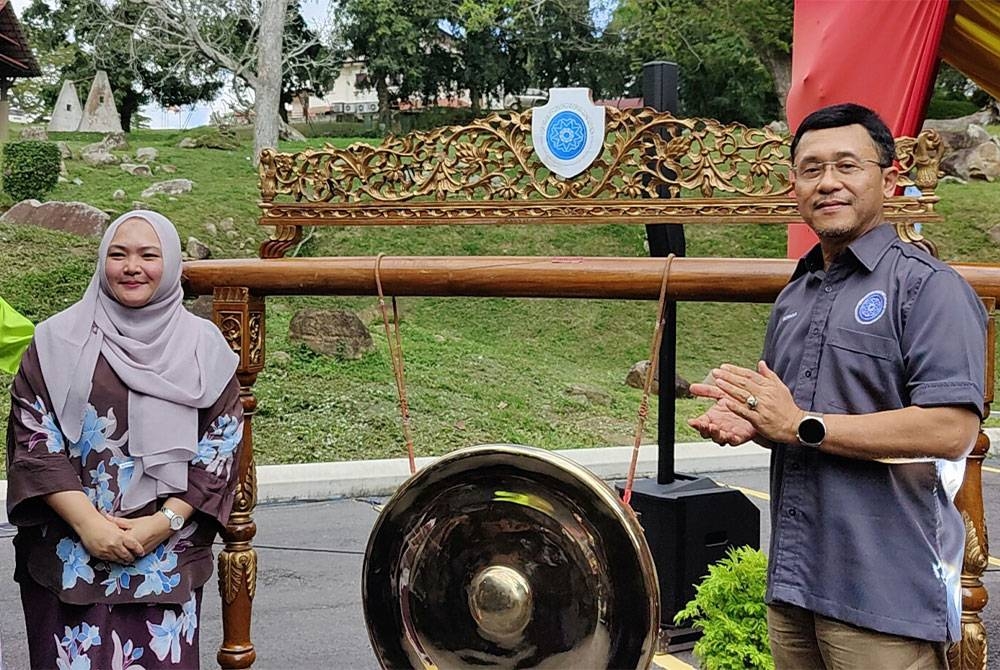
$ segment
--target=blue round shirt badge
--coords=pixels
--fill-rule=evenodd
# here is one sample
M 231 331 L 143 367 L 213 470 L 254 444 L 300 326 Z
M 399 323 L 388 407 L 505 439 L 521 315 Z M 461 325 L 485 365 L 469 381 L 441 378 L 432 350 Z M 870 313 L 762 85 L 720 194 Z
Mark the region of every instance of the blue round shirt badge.
M 880 290 L 868 292 L 857 304 L 855 314 L 855 318 L 857 322 L 863 325 L 867 325 L 875 322 L 883 315 L 886 309 L 887 301 L 885 292 Z
M 550 120 L 545 133 L 547 147 L 553 156 L 564 161 L 572 160 L 582 153 L 587 143 L 587 127 L 582 117 L 574 111 L 564 110 L 554 115 Z

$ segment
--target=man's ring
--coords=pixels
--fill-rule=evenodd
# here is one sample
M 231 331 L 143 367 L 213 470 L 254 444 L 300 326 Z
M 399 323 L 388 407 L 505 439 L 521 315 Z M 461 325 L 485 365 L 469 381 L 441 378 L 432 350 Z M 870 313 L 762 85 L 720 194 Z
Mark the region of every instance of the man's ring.
M 758 404 L 758 400 L 754 395 L 750 394 L 746 399 L 746 405 L 752 410 L 756 410 Z

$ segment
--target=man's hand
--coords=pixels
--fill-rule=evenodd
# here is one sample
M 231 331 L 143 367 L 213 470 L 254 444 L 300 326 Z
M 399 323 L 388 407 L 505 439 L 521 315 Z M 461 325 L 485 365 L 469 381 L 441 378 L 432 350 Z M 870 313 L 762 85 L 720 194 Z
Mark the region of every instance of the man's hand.
M 129 564 L 146 553 L 142 544 L 138 539 L 130 535 L 106 518 L 95 515 L 78 528 L 78 533 L 82 542 L 90 555 L 99 559 L 124 564 Z
M 715 399 L 717 402 L 701 415 L 693 419 L 688 419 L 688 424 L 699 432 L 703 438 L 710 439 L 720 445 L 725 446 L 737 446 L 755 438 L 756 432 L 752 424 L 726 407 L 723 400 L 728 396 L 716 386 L 696 383 L 691 385 L 689 389 L 693 396 Z
M 757 371 L 726 364 L 711 372 L 724 396 L 718 401 L 729 411 L 750 423 L 758 435 L 771 442 L 796 443 L 798 425 L 805 412 L 797 406 L 788 388 L 774 372 L 769 369 L 763 360 L 757 364 Z M 747 401 L 752 395 L 756 402 L 752 408 Z
M 172 533 L 169 525 L 169 521 L 165 515 L 156 511 L 154 514 L 135 518 L 122 518 L 109 516 L 108 518 L 115 526 L 141 545 L 142 551 L 140 556 L 147 554 L 169 538 Z

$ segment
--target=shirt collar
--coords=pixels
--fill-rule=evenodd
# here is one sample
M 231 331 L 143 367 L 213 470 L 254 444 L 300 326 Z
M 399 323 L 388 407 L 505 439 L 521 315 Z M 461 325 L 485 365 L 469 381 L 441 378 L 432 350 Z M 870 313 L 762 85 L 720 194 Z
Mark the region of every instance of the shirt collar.
M 867 233 L 850 244 L 845 253 L 849 252 L 857 262 L 869 271 L 873 271 L 884 254 L 898 237 L 894 227 L 884 223 L 878 225 Z M 823 271 L 823 259 L 821 247 L 817 242 L 799 261 L 791 279 L 795 279 L 808 272 Z M 843 256 L 839 259 L 840 263 L 845 260 Z
M 866 268 L 869 272 L 873 271 L 884 254 L 893 243 L 899 239 L 894 226 L 882 223 L 849 245 L 848 249 L 862 266 Z

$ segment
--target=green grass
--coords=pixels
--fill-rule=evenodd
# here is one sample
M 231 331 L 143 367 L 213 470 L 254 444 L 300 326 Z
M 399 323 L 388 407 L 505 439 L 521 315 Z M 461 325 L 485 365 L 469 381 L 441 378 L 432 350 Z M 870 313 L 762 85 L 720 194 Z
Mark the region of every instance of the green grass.
M 631 364 L 648 357 L 656 306 L 653 302 L 431 298 L 400 299 L 407 386 L 417 454 L 429 455 L 483 442 L 518 442 L 552 449 L 631 444 L 641 393 L 623 384 Z M 284 463 L 403 456 L 403 441 L 388 350 L 373 298 L 278 297 L 267 299 L 267 353 L 287 352 L 291 359 L 283 366 L 268 364 L 253 388 L 260 404 L 253 424 L 258 463 Z M 66 161 L 71 176 L 84 184 L 61 183 L 48 199 L 85 201 L 115 216 L 129 210 L 143 189 L 157 180 L 182 177 L 195 181 L 194 192 L 174 198 L 156 196 L 145 203 L 174 220 L 184 241 L 192 234 L 210 246 L 215 257 L 252 257 L 269 230 L 257 226 L 257 181 L 247 137 L 239 151 L 176 149 L 180 131 L 139 131 L 130 135 L 130 152 L 145 145 L 160 149 L 158 164 L 175 164 L 178 172 L 145 178 L 128 175 L 115 166 L 91 169 L 78 160 Z M 604 226 L 496 226 L 405 228 L 322 228 L 302 249 L 303 255 L 446 254 L 607 255 L 645 257 L 643 226 L 610 225 Z M 93 268 L 97 240 L 0 223 L 0 294 L 35 321 L 53 314 L 80 297 Z M 723 360 L 751 366 L 759 352 L 769 305 L 683 303 L 678 306 L 678 372 L 689 381 L 700 381 Z M 1000 248 L 987 236 L 1000 210 L 1000 187 L 991 184 L 941 185 L 943 223 L 927 227 L 925 233 L 938 243 L 945 260 L 1000 262 Z M 377 350 L 357 361 L 342 361 L 317 355 L 288 339 L 288 324 L 294 311 L 304 306 L 351 309 L 366 314 Z M 784 228 L 776 226 L 689 226 L 686 232 L 689 256 L 783 257 Z M 678 440 L 697 438 L 683 421 L 701 411 L 702 401 L 679 400 L 676 424 Z M 600 390 L 605 399 L 595 403 L 566 391 L 580 385 Z M 59 135 L 75 150 L 101 136 Z M 322 138 L 282 145 L 283 151 L 322 146 Z M 205 226 L 231 217 L 235 231 L 229 235 L 217 225 L 214 236 Z M 644 439 L 654 440 L 656 421 L 654 401 Z M 117 188 L 127 191 L 125 201 L 112 200 Z M 330 142 L 343 147 L 357 140 L 339 138 Z M 7 414 L 7 396 L 1 396 L 0 412 Z

